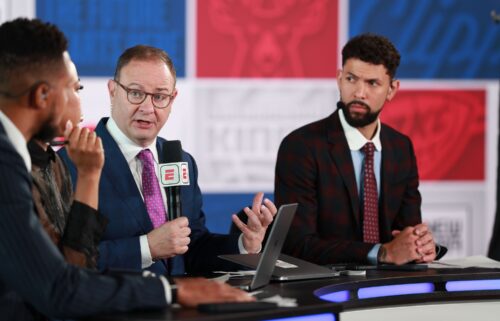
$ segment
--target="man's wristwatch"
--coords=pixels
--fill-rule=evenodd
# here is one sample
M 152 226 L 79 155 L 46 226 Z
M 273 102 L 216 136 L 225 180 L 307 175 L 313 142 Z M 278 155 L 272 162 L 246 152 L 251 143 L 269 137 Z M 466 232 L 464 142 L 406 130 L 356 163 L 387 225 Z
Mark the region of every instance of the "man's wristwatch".
M 168 281 L 170 281 L 171 297 L 171 303 L 177 303 L 178 297 L 178 289 L 176 284 L 174 283 L 176 282 L 171 279 Z
M 383 244 L 382 244 L 379 249 L 377 255 L 377 262 L 378 264 L 385 263 L 386 255 L 387 255 L 387 251 L 384 246 Z

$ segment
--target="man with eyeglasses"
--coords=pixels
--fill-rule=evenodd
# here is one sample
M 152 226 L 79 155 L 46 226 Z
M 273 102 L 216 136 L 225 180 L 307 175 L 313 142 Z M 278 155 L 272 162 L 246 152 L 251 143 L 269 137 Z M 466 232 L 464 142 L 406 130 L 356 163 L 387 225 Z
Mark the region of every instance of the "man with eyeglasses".
M 0 221 L 0 319 L 5 320 L 44 320 L 55 318 L 80 318 L 97 314 L 150 309 L 165 309 L 172 301 L 187 306 L 194 306 L 199 303 L 216 302 L 252 301 L 253 299 L 244 292 L 226 285 L 199 278 L 181 278 L 176 280 L 176 288 L 162 276 L 142 277 L 143 273 L 131 274 L 114 273 L 106 275 L 77 267 L 66 262 L 58 249 L 42 226 L 35 212 L 31 187 L 32 183 L 30 172 L 32 161 L 26 143 L 35 136 L 44 141 L 52 139 L 57 131 L 66 110 L 79 103 L 77 88 L 78 78 L 75 67 L 67 51 L 67 39 L 56 26 L 33 19 L 20 18 L 0 24 L 0 212 L 2 217 Z M 95 136 L 85 131 L 72 130 L 68 125 L 65 135 L 70 145 L 78 144 L 78 140 L 95 140 Z
M 105 152 L 105 163 L 100 183 L 99 210 L 109 220 L 99 248 L 100 253 L 98 264 L 99 269 L 115 268 L 139 270 L 147 269 L 160 274 L 180 275 L 186 272 L 197 273 L 233 267 L 219 259 L 216 255 L 232 253 L 259 253 L 266 230 L 277 210 L 270 200 L 263 200 L 263 193 L 256 193 L 252 208 L 244 208 L 249 223 L 245 224 L 233 215 L 233 222 L 241 229 L 242 235 L 223 235 L 210 233 L 205 226 L 205 219 L 202 209 L 202 197 L 197 181 L 197 169 L 194 159 L 190 154 L 183 152 L 183 161 L 188 162 L 191 185 L 181 187 L 182 217 L 169 221 L 165 219 L 166 199 L 164 190 L 160 187 L 156 175 L 150 181 L 146 176 L 149 167 L 155 167 L 161 161 L 163 138 L 156 136 L 166 122 L 177 94 L 175 69 L 170 58 L 163 50 L 149 46 L 137 45 L 124 51 L 118 61 L 114 78 L 107 83 L 111 102 L 111 117 L 102 119 L 96 127 L 96 132 L 102 139 Z M 68 164 L 74 180 L 77 172 L 62 150 L 62 156 Z M 157 193 L 156 201 L 152 201 L 150 195 Z

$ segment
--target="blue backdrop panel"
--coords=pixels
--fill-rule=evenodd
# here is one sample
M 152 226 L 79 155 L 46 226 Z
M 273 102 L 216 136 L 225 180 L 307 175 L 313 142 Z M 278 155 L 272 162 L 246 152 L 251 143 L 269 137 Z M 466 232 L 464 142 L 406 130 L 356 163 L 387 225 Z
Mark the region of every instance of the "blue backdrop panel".
M 496 0 L 428 0 L 410 1 L 388 0 L 350 0 L 349 5 L 349 33 L 350 37 L 363 32 L 372 32 L 382 34 L 394 41 L 402 55 L 402 63 L 398 71 L 398 78 L 435 78 L 446 79 L 451 78 L 474 79 L 480 78 L 496 79 L 500 77 L 500 25 L 495 25 L 490 17 L 490 12 L 495 9 L 500 11 L 500 2 Z
M 70 53 L 76 65 L 81 76 L 104 76 L 109 77 L 113 75 L 116 62 L 120 54 L 127 48 L 137 44 L 146 44 L 164 49 L 173 59 L 178 76 L 182 78 L 185 74 L 186 5 L 184 0 L 150 0 L 146 1 L 128 0 L 36 0 L 36 14 L 38 18 L 58 25 L 68 37 L 70 41 Z
M 230 216 L 237 213 L 246 206 L 251 207 L 254 195 L 255 194 L 217 193 L 203 193 L 203 208 L 206 215 L 206 224 L 211 232 L 225 234 L 229 232 L 230 226 L 232 221 Z M 272 193 L 267 193 L 263 196 L 272 200 L 274 199 Z

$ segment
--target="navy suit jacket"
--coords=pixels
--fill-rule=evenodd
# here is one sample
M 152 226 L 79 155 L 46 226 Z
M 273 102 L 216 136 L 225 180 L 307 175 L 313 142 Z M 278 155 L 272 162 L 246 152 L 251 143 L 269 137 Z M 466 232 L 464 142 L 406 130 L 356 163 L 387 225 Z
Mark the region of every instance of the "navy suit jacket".
M 153 228 L 143 200 L 135 182 L 127 162 L 117 144 L 107 130 L 106 125 L 108 118 L 102 118 L 96 128 L 96 133 L 102 140 L 105 153 L 105 163 L 100 181 L 99 192 L 99 212 L 109 219 L 106 229 L 99 247 L 99 252 L 98 269 L 124 269 L 141 270 L 141 258 L 139 237 L 150 232 Z M 167 264 L 162 260 L 157 261 L 148 269 L 156 273 L 165 274 L 179 275 L 185 272 L 192 273 L 211 271 L 218 269 L 233 269 L 234 265 L 226 263 L 216 256 L 220 254 L 238 253 L 238 235 L 223 235 L 210 233 L 205 226 L 205 216 L 202 210 L 202 196 L 197 181 L 198 174 L 196 164 L 192 156 L 183 151 L 183 161 L 187 162 L 189 167 L 190 185 L 181 187 L 181 201 L 183 215 L 188 218 L 191 231 L 189 249 L 186 254 L 169 259 Z M 65 150 L 61 150 L 60 155 L 67 164 L 74 182 L 76 182 L 76 169 L 69 159 Z M 161 161 L 164 138 L 158 137 L 157 144 L 158 154 Z
M 80 317 L 100 313 L 105 313 L 143 308 L 160 308 L 166 306 L 165 294 L 160 280 L 156 278 L 144 278 L 136 276 L 105 276 L 93 271 L 77 268 L 66 263 L 58 250 L 43 229 L 34 211 L 31 190 L 31 176 L 27 169 L 23 160 L 14 148 L 0 122 L 0 211 L 1 215 L 0 228 L 0 318 L 7 320 L 28 320 L 39 318 L 43 315 L 55 318 Z
M 284 246 L 284 252 L 320 264 L 352 262 L 366 263 L 368 253 L 374 245 L 363 242 L 362 223 L 362 214 L 351 154 L 337 111 L 328 117 L 295 130 L 282 141 L 278 154 L 275 181 L 275 200 L 277 205 L 298 202 L 299 206 Z M 401 229 L 421 223 L 421 198 L 418 188 L 419 183 L 416 160 L 412 144 L 408 137 L 383 124 L 380 135 L 382 145 L 381 188 L 379 203 L 379 222 L 380 242 L 385 243 L 392 239 L 391 230 Z

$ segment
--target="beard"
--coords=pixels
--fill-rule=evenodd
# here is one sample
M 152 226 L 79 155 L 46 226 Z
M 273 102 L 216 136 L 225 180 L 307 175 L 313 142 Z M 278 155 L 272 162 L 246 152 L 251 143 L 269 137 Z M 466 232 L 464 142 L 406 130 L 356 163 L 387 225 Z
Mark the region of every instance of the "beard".
M 346 104 L 339 102 L 339 107 L 343 110 L 344 114 L 346 120 L 349 125 L 356 128 L 360 127 L 364 127 L 376 121 L 382 109 L 372 113 L 370 106 L 363 102 L 354 100 Z M 352 113 L 350 111 L 350 107 L 355 104 L 359 106 L 362 106 L 366 109 L 366 113 L 360 113 L 356 112 Z
M 58 126 L 54 125 L 55 119 L 55 113 L 53 112 L 48 119 L 44 122 L 40 128 L 40 130 L 32 137 L 34 138 L 41 141 L 45 142 L 49 142 L 50 141 L 57 135 L 58 131 Z

